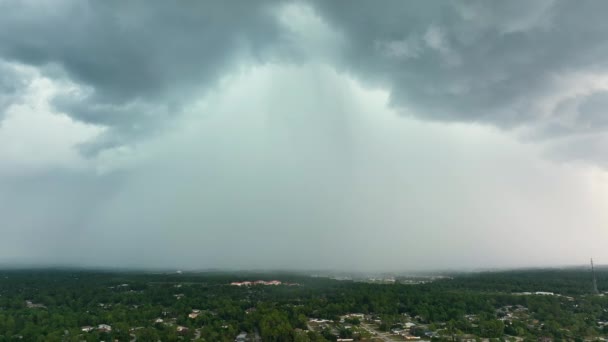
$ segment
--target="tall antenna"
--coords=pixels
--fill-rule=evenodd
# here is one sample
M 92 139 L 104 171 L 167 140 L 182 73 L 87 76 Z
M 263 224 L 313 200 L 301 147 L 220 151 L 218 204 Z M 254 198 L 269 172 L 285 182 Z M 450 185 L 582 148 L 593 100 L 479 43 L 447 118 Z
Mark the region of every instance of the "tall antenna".
M 597 286 L 597 282 L 595 273 L 594 268 L 593 260 L 591 257 L 591 267 L 592 279 L 593 293 L 595 294 L 599 294 L 599 292 Z

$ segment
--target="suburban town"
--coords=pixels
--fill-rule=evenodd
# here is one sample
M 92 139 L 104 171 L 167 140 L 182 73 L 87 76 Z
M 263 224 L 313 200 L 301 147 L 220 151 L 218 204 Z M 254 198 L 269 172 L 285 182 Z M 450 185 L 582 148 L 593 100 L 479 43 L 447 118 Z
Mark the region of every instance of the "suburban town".
M 78 271 L 0 271 L 0 341 L 28 340 L 41 333 L 49 341 L 224 341 L 251 342 L 274 341 L 458 341 L 463 342 L 494 341 L 606 341 L 608 336 L 608 298 L 605 286 L 608 282 L 608 272 L 601 267 L 593 273 L 593 282 L 589 278 L 589 271 L 581 269 L 469 273 L 435 275 L 327 275 L 291 273 L 250 275 L 246 274 L 191 272 L 149 273 L 101 273 Z

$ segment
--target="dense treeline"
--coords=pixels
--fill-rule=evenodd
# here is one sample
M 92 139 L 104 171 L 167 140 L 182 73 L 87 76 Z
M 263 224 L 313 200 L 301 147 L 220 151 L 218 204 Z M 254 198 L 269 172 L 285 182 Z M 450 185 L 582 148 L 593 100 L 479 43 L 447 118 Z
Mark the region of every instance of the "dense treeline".
M 592 289 L 591 275 L 590 270 L 582 268 L 568 268 L 562 269 L 517 270 L 506 272 L 492 272 L 470 273 L 457 274 L 452 281 L 441 283 L 438 282 L 436 285 L 444 284 L 447 289 L 459 289 L 475 291 L 506 292 L 546 291 L 559 293 L 565 295 L 581 295 L 591 293 Z M 608 269 L 602 267 L 596 270 L 596 276 L 599 291 L 608 291 Z
M 308 319 L 312 317 L 338 320 L 340 315 L 356 312 L 374 316 L 383 321 L 379 329 L 388 330 L 406 315 L 428 329 L 443 329 L 455 335 L 472 334 L 485 337 L 519 336 L 530 339 L 541 336 L 568 339 L 606 335 L 597 322 L 608 321 L 608 298 L 590 295 L 590 274 L 583 270 L 550 270 L 463 274 L 453 278 L 420 285 L 386 285 L 334 280 L 289 274 L 230 274 L 226 273 L 180 274 L 112 273 L 57 270 L 0 272 L 0 341 L 94 341 L 116 339 L 127 342 L 137 336 L 137 341 L 173 341 L 197 338 L 208 341 L 232 341 L 239 332 L 259 333 L 263 341 L 323 341 L 336 339 L 332 331 L 306 332 Z M 301 286 L 262 286 L 240 287 L 226 285 L 233 281 L 273 278 Z M 501 307 L 518 306 L 526 309 L 527 320 L 500 320 Z M 529 296 L 512 294 L 526 291 L 547 291 L 574 296 Z M 112 332 L 81 332 L 82 326 L 112 325 Z M 601 290 L 608 279 L 608 272 L 600 271 L 598 275 Z M 187 317 L 194 310 L 201 310 L 196 318 Z M 178 333 L 176 326 L 188 328 Z

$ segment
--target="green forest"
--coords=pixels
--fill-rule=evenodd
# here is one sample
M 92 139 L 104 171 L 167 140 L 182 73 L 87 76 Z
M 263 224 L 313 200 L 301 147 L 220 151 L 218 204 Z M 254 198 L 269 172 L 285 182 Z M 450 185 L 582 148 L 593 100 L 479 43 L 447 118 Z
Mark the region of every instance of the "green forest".
M 381 340 L 386 337 L 395 340 L 415 339 L 441 341 L 481 340 L 508 341 L 572 341 L 597 340 L 608 335 L 608 297 L 594 293 L 590 271 L 581 269 L 530 270 L 451 274 L 447 277 L 420 284 L 401 284 L 399 276 L 391 285 L 349 280 L 336 280 L 293 273 L 238 273 L 216 272 L 184 273 L 111 272 L 73 270 L 0 270 L 0 341 L 175 341 L 188 340 L 211 341 L 234 341 L 239 334 L 247 333 L 246 341 L 292 341 Z M 282 285 L 233 286 L 231 282 L 258 280 L 280 280 Z M 597 281 L 600 292 L 608 289 L 608 270 L 597 271 Z

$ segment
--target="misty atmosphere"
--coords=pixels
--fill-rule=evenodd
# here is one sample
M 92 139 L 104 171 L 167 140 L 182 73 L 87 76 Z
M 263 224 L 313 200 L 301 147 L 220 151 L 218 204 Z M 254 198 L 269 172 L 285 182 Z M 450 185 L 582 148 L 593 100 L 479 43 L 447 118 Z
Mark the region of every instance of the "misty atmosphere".
M 608 0 L 483 1 L 479 0 L 183 0 L 0 0 L 0 342 L 176 342 L 180 341 L 237 342 L 380 342 L 403 341 L 452 342 L 608 342 Z
M 406 271 L 585 265 L 591 256 L 601 263 L 608 259 L 608 195 L 606 107 L 608 103 L 608 26 L 604 17 L 608 4 L 602 1 L 413 1 L 356 1 L 348 4 L 332 1 L 204 1 L 179 4 L 156 1 L 5 1 L 0 3 L 0 264 L 39 265 L 118 268 Z

